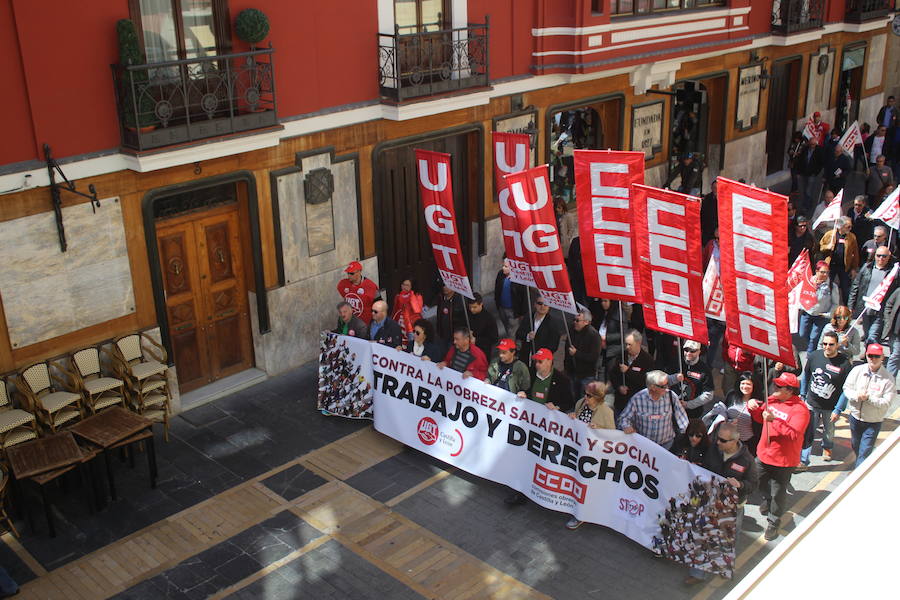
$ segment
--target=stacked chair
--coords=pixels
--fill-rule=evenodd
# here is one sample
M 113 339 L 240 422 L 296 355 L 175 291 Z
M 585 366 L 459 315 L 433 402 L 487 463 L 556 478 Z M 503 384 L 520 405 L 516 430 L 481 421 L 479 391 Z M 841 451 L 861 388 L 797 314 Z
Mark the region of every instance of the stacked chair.
M 0 377 L 0 450 L 4 450 L 9 447 L 22 442 L 37 438 L 38 434 L 37 421 L 33 413 L 14 407 L 8 383 L 6 377 Z
M 43 361 L 31 365 L 19 371 L 17 386 L 25 397 L 30 409 L 34 412 L 37 417 L 50 431 L 55 433 L 60 427 L 82 417 L 82 394 L 64 390 L 67 383 L 51 372 L 50 361 Z M 61 371 L 65 370 L 54 363 Z
M 170 394 L 167 377 L 168 373 L 167 356 L 164 347 L 144 333 L 140 332 L 117 338 L 111 345 L 115 375 L 123 380 L 131 392 L 131 402 L 135 411 L 152 420 L 163 423 L 165 440 L 168 441 L 168 435 L 170 404 Z
M 69 357 L 73 371 L 67 372 L 81 391 L 84 401 L 85 407 L 92 415 L 107 408 L 118 405 L 124 408 L 126 397 L 123 380 L 106 376 L 101 372 L 100 349 L 97 345 L 76 351 Z

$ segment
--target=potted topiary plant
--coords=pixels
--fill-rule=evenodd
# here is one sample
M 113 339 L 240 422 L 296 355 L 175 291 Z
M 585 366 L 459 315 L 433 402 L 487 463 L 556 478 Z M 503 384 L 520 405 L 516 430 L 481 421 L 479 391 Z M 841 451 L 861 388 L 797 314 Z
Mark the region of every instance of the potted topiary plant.
M 141 65 L 146 63 L 145 57 L 141 50 L 134 22 L 129 19 L 122 19 L 117 22 L 116 27 L 119 49 L 119 61 L 123 74 L 121 79 L 124 120 L 126 128 L 133 130 L 139 129 L 143 132 L 151 131 L 156 127 L 155 102 L 154 98 L 150 95 L 147 83 L 149 78 L 146 70 L 128 71 L 125 67 L 135 65 Z M 137 106 L 139 107 L 135 116 L 133 94 L 138 94 Z
M 268 35 L 270 27 L 268 19 L 264 13 L 258 9 L 249 8 L 243 10 L 237 15 L 235 23 L 235 28 L 237 36 L 243 41 L 249 44 L 252 49 Z

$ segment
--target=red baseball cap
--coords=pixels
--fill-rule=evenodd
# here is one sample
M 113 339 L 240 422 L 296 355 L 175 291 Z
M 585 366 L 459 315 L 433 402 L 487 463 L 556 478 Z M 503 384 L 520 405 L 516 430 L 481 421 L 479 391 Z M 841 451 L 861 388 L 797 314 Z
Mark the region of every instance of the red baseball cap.
M 876 343 L 872 343 L 867 346 L 866 351 L 866 355 L 883 356 L 884 354 L 883 346 Z
M 791 373 L 783 373 L 773 381 L 774 385 L 780 387 L 788 387 L 799 388 L 800 386 L 798 379 L 795 374 Z
M 813 113 L 813 117 L 821 117 L 821 113 L 817 111 Z
M 346 273 L 352 273 L 362 271 L 362 264 L 356 261 L 354 261 L 349 263 L 345 270 Z
M 516 344 L 514 340 L 507 338 L 501 340 L 497 345 L 498 349 L 503 351 L 514 350 L 516 349 Z
M 536 353 L 532 355 L 532 359 L 537 360 L 553 360 L 553 354 L 549 349 L 545 348 L 540 348 Z

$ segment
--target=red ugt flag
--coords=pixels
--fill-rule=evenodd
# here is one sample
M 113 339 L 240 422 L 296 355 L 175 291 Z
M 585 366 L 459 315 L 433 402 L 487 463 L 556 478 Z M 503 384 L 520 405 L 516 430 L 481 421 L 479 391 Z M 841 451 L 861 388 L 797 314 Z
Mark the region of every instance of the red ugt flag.
M 416 170 L 425 219 L 433 249 L 434 257 L 440 276 L 447 287 L 468 298 L 473 298 L 473 294 L 465 266 L 458 238 L 450 173 L 450 154 L 415 149 Z
M 511 201 L 520 230 L 524 252 L 532 272 L 536 286 L 540 291 L 547 305 L 573 314 L 577 312 L 568 274 L 561 248 L 560 240 L 551 198 L 547 164 L 529 170 L 507 175 L 505 179 L 510 191 Z
M 634 234 L 631 195 L 631 185 L 644 183 L 644 153 L 638 152 L 574 150 L 574 162 L 579 230 L 587 296 L 632 302 L 641 302 L 636 242 Z
M 510 268 L 509 277 L 513 282 L 535 287 L 534 279 L 523 250 L 521 235 L 516 219 L 516 214 L 511 204 L 508 186 L 504 178 L 505 175 L 525 170 L 529 167 L 530 141 L 528 134 L 521 134 L 501 132 L 492 132 L 494 160 L 495 188 L 497 193 L 505 252 Z
M 785 196 L 719 177 L 717 183 L 719 211 L 720 253 L 722 282 L 725 295 L 727 334 L 731 342 L 755 354 L 762 355 L 795 367 L 789 324 L 786 258 L 787 254 L 786 228 L 787 210 Z
M 707 344 L 708 340 L 702 282 L 702 251 L 700 237 L 696 233 L 700 227 L 700 198 L 638 184 L 631 187 L 631 194 L 638 251 L 641 287 L 646 325 L 652 329 Z

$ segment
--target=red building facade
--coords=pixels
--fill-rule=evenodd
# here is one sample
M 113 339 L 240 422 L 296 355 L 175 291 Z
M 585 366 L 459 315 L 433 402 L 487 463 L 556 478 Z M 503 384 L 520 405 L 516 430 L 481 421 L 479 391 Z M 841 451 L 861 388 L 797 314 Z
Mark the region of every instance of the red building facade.
M 347 261 L 362 260 L 367 274 L 392 296 L 402 279 L 412 276 L 420 289 L 430 287 L 433 268 L 411 172 L 413 147 L 451 152 L 463 246 L 476 289 L 491 291 L 501 252 L 489 143 L 491 130 L 521 130 L 532 134 L 534 164 L 552 164 L 555 195 L 574 200 L 567 162 L 574 147 L 645 150 L 648 183 L 659 185 L 679 153 L 693 151 L 705 162 L 704 192 L 718 173 L 758 183 L 782 176 L 789 136 L 816 109 L 831 123 L 871 122 L 884 99 L 884 67 L 894 3 L 850 0 L 724 0 L 357 0 L 347 3 L 288 3 L 263 0 L 253 5 L 268 17 L 269 34 L 252 44 L 239 37 L 234 20 L 249 4 L 225 0 L 111 1 L 41 4 L 12 0 L 0 8 L 0 72 L 9 85 L 3 99 L 5 142 L 0 148 L 0 281 L 0 373 L 136 330 L 151 329 L 171 352 L 180 390 L 187 391 L 250 368 L 272 375 L 315 358 L 317 331 L 332 326 L 335 286 Z M 44 146 L 80 193 L 94 187 L 99 204 L 63 189 L 56 213 Z M 134 21 L 142 60 L 124 66 L 116 25 L 121 18 Z

